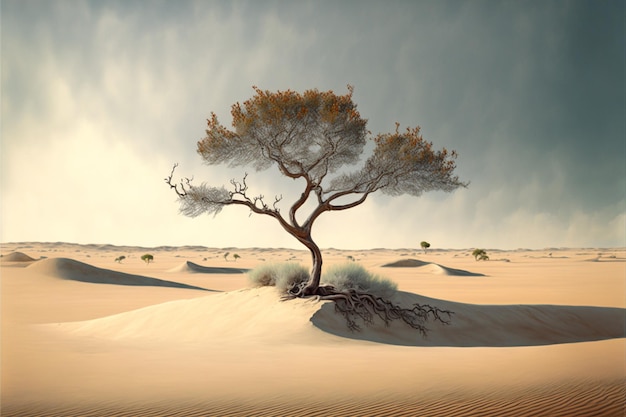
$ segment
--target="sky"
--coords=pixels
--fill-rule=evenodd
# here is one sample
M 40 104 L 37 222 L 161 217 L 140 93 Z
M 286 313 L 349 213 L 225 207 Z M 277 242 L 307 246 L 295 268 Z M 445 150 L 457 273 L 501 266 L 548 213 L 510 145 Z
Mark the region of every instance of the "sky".
M 418 248 L 424 239 L 434 248 L 481 248 L 626 247 L 625 7 L 623 1 L 494 1 L 348 1 L 63 1 L 1 0 L 1 53 L 0 242 L 64 242 L 151 246 L 201 245 L 211 247 L 303 247 L 268 216 L 252 215 L 245 207 L 227 206 L 219 215 L 190 218 L 179 215 L 176 197 L 163 180 L 176 162 L 178 173 L 218 187 L 248 174 L 249 191 L 272 200 L 274 195 L 296 193 L 304 183 L 285 179 L 276 168 L 265 171 L 204 165 L 195 151 L 211 111 L 230 126 L 230 106 L 254 96 L 253 85 L 265 90 L 332 90 L 341 94 L 354 85 L 353 99 L 373 134 L 419 125 L 426 140 L 458 152 L 457 173 L 469 186 L 451 193 L 431 192 L 418 197 L 371 195 L 364 204 L 346 211 L 324 213 L 313 227 L 313 237 L 323 249 Z M 289 202 L 283 199 L 280 206 L 286 212 Z

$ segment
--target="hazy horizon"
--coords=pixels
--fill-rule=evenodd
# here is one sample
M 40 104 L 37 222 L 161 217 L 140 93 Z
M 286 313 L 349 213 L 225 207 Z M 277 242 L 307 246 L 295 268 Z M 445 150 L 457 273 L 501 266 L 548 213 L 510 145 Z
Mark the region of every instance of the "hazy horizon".
M 303 251 L 308 253 L 308 249 L 300 245 L 289 246 L 285 247 L 253 246 L 225 246 L 187 245 L 188 244 L 174 245 L 157 245 L 151 246 L 120 244 L 113 244 L 100 242 L 80 243 L 55 241 L 57 242 L 29 241 L 13 241 L 9 242 L 0 242 L 0 246 L 22 245 L 62 245 L 96 247 L 131 248 L 144 249 L 159 249 L 182 248 L 190 250 L 198 249 L 241 250 L 290 250 Z M 555 251 L 584 250 L 625 250 L 626 246 L 616 246 L 612 247 L 557 247 L 527 248 L 523 247 L 506 249 L 495 247 L 479 247 L 487 251 L 504 252 L 529 251 L 544 251 L 548 250 Z M 366 247 L 359 248 L 323 247 L 319 248 L 323 251 L 333 250 L 349 252 L 368 251 L 399 251 L 408 250 L 419 252 L 418 255 L 424 253 L 421 247 L 418 245 L 414 247 Z M 437 252 L 462 251 L 471 251 L 477 247 L 441 247 L 433 248 L 431 245 L 426 253 Z

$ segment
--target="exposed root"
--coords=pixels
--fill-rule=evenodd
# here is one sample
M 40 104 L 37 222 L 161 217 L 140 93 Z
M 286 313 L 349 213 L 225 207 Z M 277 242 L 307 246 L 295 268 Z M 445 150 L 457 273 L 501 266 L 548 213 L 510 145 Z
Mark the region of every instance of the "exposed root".
M 429 318 L 448 325 L 453 312 L 428 305 L 414 304 L 412 308 L 405 308 L 395 304 L 381 297 L 371 294 L 354 290 L 344 291 L 337 291 L 333 286 L 321 286 L 312 294 L 306 294 L 306 282 L 293 287 L 283 296 L 283 300 L 309 297 L 313 296 L 322 301 L 326 300 L 335 302 L 335 311 L 343 315 L 350 331 L 360 331 L 361 327 L 357 322 L 359 318 L 367 325 L 373 325 L 376 315 L 388 326 L 394 320 L 400 320 L 412 328 L 420 332 L 423 337 L 427 337 L 428 329 L 425 325 Z

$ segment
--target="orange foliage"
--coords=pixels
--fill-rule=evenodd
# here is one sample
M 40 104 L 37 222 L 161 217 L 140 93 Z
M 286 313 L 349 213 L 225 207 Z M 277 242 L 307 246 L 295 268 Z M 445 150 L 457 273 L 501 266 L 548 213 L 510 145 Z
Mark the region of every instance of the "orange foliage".
M 419 126 L 413 128 L 407 127 L 405 132 L 400 132 L 399 127 L 399 123 L 396 123 L 396 128 L 394 133 L 378 135 L 374 140 L 377 144 L 377 151 L 381 154 L 388 154 L 395 155 L 397 161 L 407 163 L 413 165 L 430 166 L 440 173 L 451 173 L 456 167 L 454 160 L 456 157 L 456 151 L 449 153 L 446 147 L 439 151 L 434 151 L 432 142 L 425 141 L 420 133 L 421 129 Z
M 333 123 L 338 119 L 344 122 L 366 123 L 360 117 L 355 105 L 352 101 L 352 87 L 348 86 L 349 93 L 342 95 L 337 95 L 332 91 L 321 92 L 316 89 L 310 90 L 300 93 L 291 90 L 272 92 L 262 90 L 254 86 L 255 96 L 241 103 L 234 104 L 231 109 L 231 113 L 233 120 L 232 124 L 235 129 L 245 129 L 254 125 L 258 126 L 264 124 L 273 125 L 283 123 L 294 118 L 300 120 L 313 113 L 321 122 Z

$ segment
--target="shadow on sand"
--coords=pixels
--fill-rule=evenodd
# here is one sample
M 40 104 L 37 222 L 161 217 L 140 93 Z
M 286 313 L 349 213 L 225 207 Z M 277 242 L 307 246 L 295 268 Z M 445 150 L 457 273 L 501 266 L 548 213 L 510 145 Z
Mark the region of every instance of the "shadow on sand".
M 410 306 L 416 303 L 434 306 L 454 312 L 448 325 L 432 321 L 426 324 L 430 331 L 426 338 L 400 321 L 393 321 L 386 327 L 378 317 L 374 325 L 368 326 L 361 322 L 361 331 L 353 332 L 348 329 L 343 316 L 335 312 L 334 303 L 326 303 L 311 317 L 311 322 L 320 329 L 336 336 L 388 344 L 410 346 L 489 347 L 507 347 L 534 346 L 604 340 L 625 337 L 626 309 L 603 307 L 546 305 L 479 305 L 459 303 L 428 298 L 412 293 L 398 292 L 392 301 L 404 306 Z

